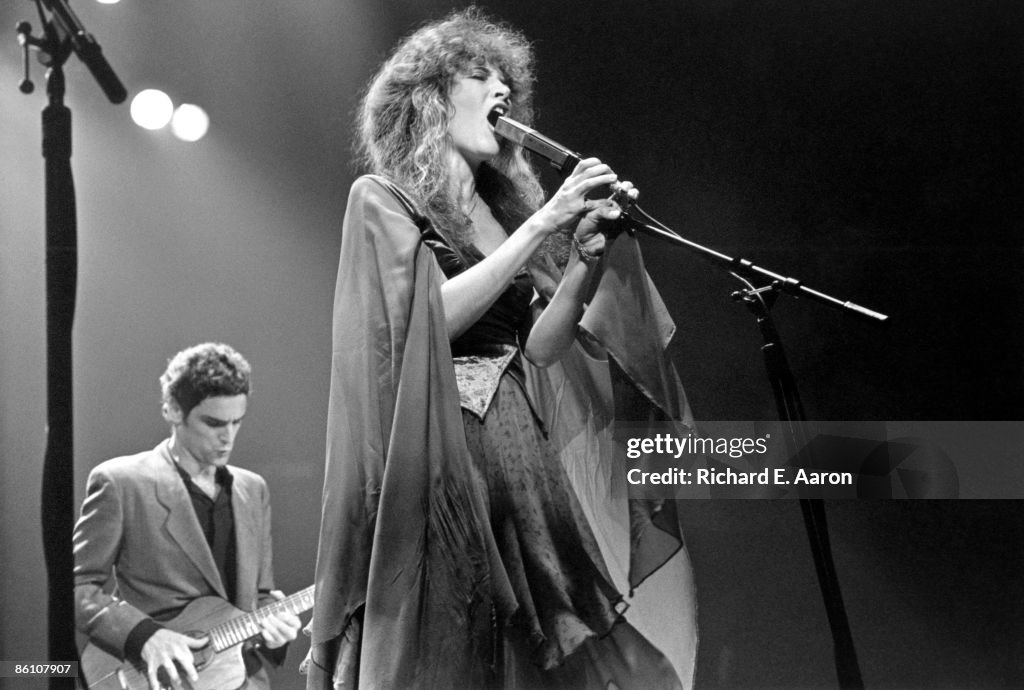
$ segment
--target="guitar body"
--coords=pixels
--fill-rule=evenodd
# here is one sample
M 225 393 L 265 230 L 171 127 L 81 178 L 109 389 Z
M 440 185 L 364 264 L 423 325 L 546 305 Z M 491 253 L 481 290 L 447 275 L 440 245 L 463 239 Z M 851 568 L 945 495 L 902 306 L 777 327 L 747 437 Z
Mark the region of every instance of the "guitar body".
M 81 658 L 82 673 L 90 690 L 150 690 L 144 664 L 135 665 L 107 653 L 90 643 L 84 648 Z M 235 690 L 247 684 L 241 644 L 236 644 L 220 652 L 215 652 L 208 646 L 194 651 L 195 663 L 199 676 L 198 682 L 192 685 L 182 673 L 182 688 L 189 690 Z M 193 601 L 174 618 L 161 624 L 173 631 L 202 638 L 210 628 L 246 614 L 228 602 L 217 597 L 203 597 Z M 166 683 L 166 678 L 161 677 L 161 682 Z

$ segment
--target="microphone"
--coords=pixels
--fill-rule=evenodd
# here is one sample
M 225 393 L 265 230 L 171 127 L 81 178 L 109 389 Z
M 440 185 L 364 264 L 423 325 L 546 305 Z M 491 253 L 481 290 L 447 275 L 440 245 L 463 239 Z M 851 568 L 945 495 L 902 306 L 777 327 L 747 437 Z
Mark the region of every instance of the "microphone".
M 80 20 L 65 0 L 43 0 L 43 4 L 49 9 L 56 24 L 69 39 L 73 49 L 95 78 L 111 103 L 121 103 L 127 98 L 127 91 L 103 55 L 101 47 L 92 35 L 88 33 Z
M 553 167 L 567 177 L 581 160 L 581 155 L 544 136 L 535 130 L 521 123 L 503 116 L 498 116 L 493 124 L 497 134 L 548 160 Z

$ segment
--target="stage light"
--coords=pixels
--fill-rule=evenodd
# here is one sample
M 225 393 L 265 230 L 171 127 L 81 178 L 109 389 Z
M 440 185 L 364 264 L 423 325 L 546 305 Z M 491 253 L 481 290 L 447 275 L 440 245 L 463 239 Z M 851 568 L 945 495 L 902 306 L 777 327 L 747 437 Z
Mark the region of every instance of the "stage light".
M 96 0 L 101 4 L 116 4 L 120 1 L 118 0 Z
M 171 119 L 173 114 L 173 104 L 169 96 L 163 92 L 155 89 L 147 89 L 140 92 L 133 98 L 130 108 L 131 116 L 134 122 L 141 127 L 152 130 L 163 128 Z
M 172 133 L 180 139 L 187 142 L 195 142 L 202 138 L 209 129 L 209 117 L 203 109 L 193 104 L 181 104 L 174 112 L 171 122 Z

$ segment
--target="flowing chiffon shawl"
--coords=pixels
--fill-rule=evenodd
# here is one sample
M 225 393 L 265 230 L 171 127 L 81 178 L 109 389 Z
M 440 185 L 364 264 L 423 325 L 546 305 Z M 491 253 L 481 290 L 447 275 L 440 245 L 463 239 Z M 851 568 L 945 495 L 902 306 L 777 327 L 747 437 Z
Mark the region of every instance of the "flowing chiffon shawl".
M 349 665 L 363 688 L 484 686 L 490 669 L 491 610 L 514 607 L 514 597 L 500 565 L 482 497 L 468 480 L 470 464 L 440 291 L 443 275 L 420 233 L 429 223 L 400 189 L 382 177 L 364 175 L 352 185 L 344 222 L 340 265 L 335 297 L 332 365 L 325 472 L 307 688 L 331 688 L 338 661 Z M 664 356 L 664 306 L 652 311 L 649 293 L 643 293 L 639 313 L 651 316 L 658 323 L 656 343 L 638 349 L 628 325 L 583 325 L 602 342 L 659 416 L 689 421 L 689 410 L 673 369 Z M 578 349 L 562 364 L 541 372 L 530 368 L 530 388 L 554 438 L 569 448 L 587 418 L 611 416 L 606 397 L 588 399 L 589 379 L 567 380 L 573 368 L 596 372 L 596 387 L 607 386 L 607 364 L 595 362 Z M 630 503 L 629 584 L 635 586 L 682 546 L 676 515 L 658 502 Z M 603 279 L 588 314 L 606 299 L 619 303 L 610 290 L 621 289 L 614 270 L 607 290 Z M 622 271 L 634 270 L 639 253 L 628 249 Z M 603 418 L 586 428 L 608 429 Z M 652 289 L 640 263 L 643 285 Z M 638 369 L 630 358 L 642 358 Z

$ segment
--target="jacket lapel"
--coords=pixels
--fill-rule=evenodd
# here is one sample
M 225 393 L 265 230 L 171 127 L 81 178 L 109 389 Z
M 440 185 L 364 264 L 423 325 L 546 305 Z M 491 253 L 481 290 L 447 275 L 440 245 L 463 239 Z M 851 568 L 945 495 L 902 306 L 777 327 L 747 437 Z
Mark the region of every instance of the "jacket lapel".
M 214 589 L 220 597 L 226 598 L 226 592 L 212 555 L 195 514 L 191 499 L 165 445 L 161 453 L 166 462 L 166 480 L 159 483 L 157 493 L 158 499 L 168 511 L 165 527 L 172 538 Z

